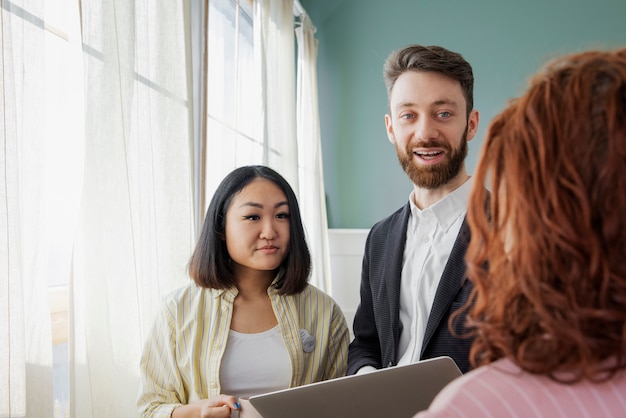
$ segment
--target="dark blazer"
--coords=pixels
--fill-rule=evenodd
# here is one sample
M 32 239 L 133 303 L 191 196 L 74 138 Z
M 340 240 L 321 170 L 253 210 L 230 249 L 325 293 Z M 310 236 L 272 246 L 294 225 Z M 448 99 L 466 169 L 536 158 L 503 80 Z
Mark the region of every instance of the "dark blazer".
M 398 360 L 398 345 L 402 327 L 399 317 L 399 308 L 402 261 L 406 240 L 407 225 L 410 213 L 410 206 L 408 202 L 404 207 L 373 226 L 368 235 L 363 258 L 360 291 L 361 300 L 356 312 L 353 325 L 354 339 L 349 346 L 348 361 L 348 374 L 354 374 L 362 367 L 367 365 L 379 368 L 395 366 Z M 451 313 L 465 303 L 474 285 L 465 276 L 466 266 L 464 257 L 471 236 L 465 218 L 438 286 L 426 329 L 421 355 L 421 360 L 444 355 L 452 357 L 463 374 L 470 369 L 468 356 L 472 340 L 468 338 L 459 338 L 450 332 L 448 322 Z M 455 330 L 462 335 L 466 330 L 463 325 L 465 319 L 463 315 L 455 324 Z

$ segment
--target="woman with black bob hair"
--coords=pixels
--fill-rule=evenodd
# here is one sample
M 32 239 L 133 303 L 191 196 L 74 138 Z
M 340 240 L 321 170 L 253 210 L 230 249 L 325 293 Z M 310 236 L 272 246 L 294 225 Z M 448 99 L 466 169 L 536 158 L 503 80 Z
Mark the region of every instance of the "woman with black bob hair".
M 252 408 L 245 398 L 258 394 L 344 376 L 346 372 L 349 332 L 342 310 L 331 297 L 308 283 L 311 261 L 295 193 L 285 179 L 273 169 L 263 166 L 244 166 L 234 170 L 222 180 L 211 200 L 198 242 L 189 263 L 190 283 L 166 296 L 145 345 L 140 365 L 141 385 L 138 406 L 142 417 L 231 417 L 231 412 Z
M 189 273 L 198 286 L 210 288 L 223 289 L 236 285 L 231 266 L 225 239 L 226 212 L 230 205 L 234 196 L 253 180 L 259 178 L 270 180 L 280 188 L 287 198 L 287 205 L 291 209 L 290 216 L 289 230 L 291 239 L 289 243 L 289 252 L 290 256 L 285 258 L 279 269 L 278 279 L 274 286 L 278 289 L 280 294 L 287 295 L 299 293 L 306 287 L 311 269 L 311 259 L 300 214 L 298 201 L 289 183 L 279 174 L 269 167 L 256 165 L 240 167 L 231 172 L 222 182 L 216 191 L 209 206 L 198 243 L 189 263 Z

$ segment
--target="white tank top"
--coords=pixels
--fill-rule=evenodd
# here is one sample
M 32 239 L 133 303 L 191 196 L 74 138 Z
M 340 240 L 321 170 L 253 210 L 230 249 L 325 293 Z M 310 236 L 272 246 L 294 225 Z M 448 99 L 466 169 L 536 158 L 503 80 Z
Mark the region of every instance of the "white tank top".
M 230 330 L 225 352 L 222 359 L 220 370 L 221 393 L 238 397 L 248 397 L 257 394 L 288 388 L 291 380 L 291 362 L 286 348 L 283 342 L 278 324 L 270 330 L 254 334 L 245 334 Z

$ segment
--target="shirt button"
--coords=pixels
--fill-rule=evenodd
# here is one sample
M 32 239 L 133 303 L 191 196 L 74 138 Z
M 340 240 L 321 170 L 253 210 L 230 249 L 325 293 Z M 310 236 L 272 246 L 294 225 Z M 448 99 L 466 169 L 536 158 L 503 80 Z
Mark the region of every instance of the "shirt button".
M 228 310 L 227 309 L 227 306 L 222 306 L 221 310 L 222 309 L 224 311 Z
M 211 388 L 216 388 L 216 386 L 217 386 L 215 382 L 211 382 Z
M 426 236 L 424 237 L 423 237 L 422 241 L 425 243 L 429 242 L 429 238 L 430 237 Z

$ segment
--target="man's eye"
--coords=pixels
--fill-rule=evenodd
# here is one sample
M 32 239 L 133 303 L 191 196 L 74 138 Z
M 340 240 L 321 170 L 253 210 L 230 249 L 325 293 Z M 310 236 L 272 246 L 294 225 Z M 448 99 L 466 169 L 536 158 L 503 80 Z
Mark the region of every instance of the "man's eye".
M 449 112 L 441 112 L 437 115 L 441 118 L 448 118 L 452 116 L 453 115 Z
M 402 119 L 412 119 L 416 116 L 412 114 L 404 114 L 399 117 Z

